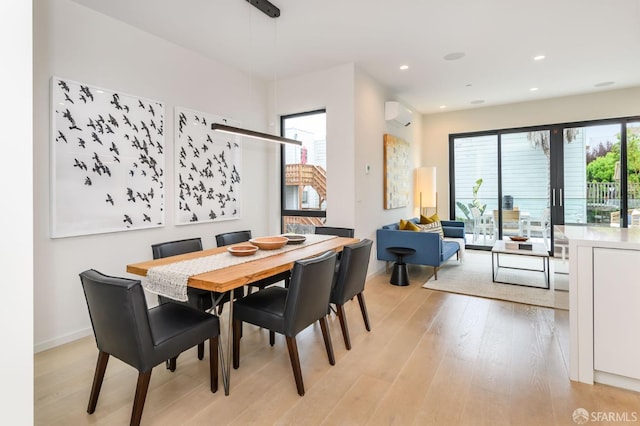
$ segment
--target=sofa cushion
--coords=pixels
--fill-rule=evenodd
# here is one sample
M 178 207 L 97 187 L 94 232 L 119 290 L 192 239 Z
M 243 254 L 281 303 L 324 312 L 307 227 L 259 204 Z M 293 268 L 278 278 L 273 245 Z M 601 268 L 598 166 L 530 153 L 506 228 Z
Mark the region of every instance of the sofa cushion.
M 459 251 L 460 247 L 461 246 L 457 243 L 459 242 L 451 241 L 443 241 L 442 247 L 442 251 L 441 260 L 443 262 L 447 260 Z
M 399 225 L 399 229 L 401 230 L 416 231 L 420 231 L 420 228 L 414 223 L 410 220 L 407 220 L 401 219 Z
M 444 238 L 444 234 L 441 223 L 440 221 L 428 224 L 422 224 L 418 225 L 420 230 L 423 232 L 432 232 L 437 233 L 440 235 L 441 239 Z

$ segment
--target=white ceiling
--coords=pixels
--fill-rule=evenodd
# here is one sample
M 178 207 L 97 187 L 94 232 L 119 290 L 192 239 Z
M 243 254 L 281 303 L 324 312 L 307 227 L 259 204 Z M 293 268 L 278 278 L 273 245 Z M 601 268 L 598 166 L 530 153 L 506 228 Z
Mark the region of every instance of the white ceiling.
M 268 80 L 298 75 L 351 62 L 397 93 L 398 98 L 424 113 L 454 110 L 608 90 L 640 85 L 640 0 L 280 0 L 271 0 L 281 11 L 281 16 L 273 20 L 243 0 L 73 0 L 81 4 L 216 60 Z M 466 55 L 459 60 L 447 61 L 443 56 L 461 51 Z M 533 61 L 535 55 L 546 55 L 545 60 Z M 410 65 L 407 71 L 399 71 L 400 64 Z M 595 86 L 606 82 L 614 83 L 603 87 Z

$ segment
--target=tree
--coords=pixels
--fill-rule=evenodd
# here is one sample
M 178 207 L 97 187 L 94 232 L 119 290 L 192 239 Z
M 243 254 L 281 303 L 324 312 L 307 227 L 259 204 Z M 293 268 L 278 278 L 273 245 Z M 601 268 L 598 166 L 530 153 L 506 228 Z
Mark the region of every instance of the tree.
M 618 135 L 618 141 L 612 144 L 608 143 L 610 147 L 609 151 L 604 154 L 601 146 L 597 149 L 597 153 L 601 155 L 595 158 L 590 155 L 586 158 L 592 158 L 587 165 L 587 182 L 614 182 L 616 179 L 615 173 L 616 163 L 620 162 L 620 135 Z M 627 175 L 629 183 L 640 183 L 640 135 L 628 131 L 627 138 Z M 595 154 L 596 150 L 591 151 Z

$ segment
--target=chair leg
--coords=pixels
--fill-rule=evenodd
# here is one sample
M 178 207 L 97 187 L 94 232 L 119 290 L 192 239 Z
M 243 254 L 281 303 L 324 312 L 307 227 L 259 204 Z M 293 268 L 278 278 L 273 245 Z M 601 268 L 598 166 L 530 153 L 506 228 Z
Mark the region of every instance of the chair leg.
M 198 344 L 198 359 L 201 360 L 204 358 L 204 342 Z
M 240 341 L 242 325 L 242 321 L 236 320 L 234 318 L 233 323 L 233 369 L 239 369 L 240 345 Z
M 291 363 L 298 392 L 299 396 L 304 396 L 304 387 L 299 357 L 295 336 L 293 337 L 285 336 L 288 348 Z
M 210 368 L 210 374 L 211 392 L 213 393 L 217 392 L 218 388 L 218 352 L 219 336 L 216 336 L 209 339 Z
M 335 365 L 335 358 L 331 339 L 328 324 L 327 317 L 323 316 L 320 320 L 320 324 L 327 353 L 330 365 Z
M 336 308 L 337 314 L 340 324 L 345 345 L 346 349 L 349 350 L 351 349 L 350 335 L 349 334 L 344 308 L 344 305 L 340 304 L 336 304 Z
M 177 356 L 166 361 L 166 368 L 171 371 L 174 372 L 176 369 L 176 364 Z
M 269 330 L 269 340 L 270 346 L 274 346 L 275 344 L 275 332 L 271 330 Z
M 437 273 L 438 267 L 434 267 L 434 280 L 437 280 Z
M 108 353 L 100 351 L 98 356 L 91 393 L 87 411 L 90 414 L 94 413 L 97 403 L 103 380 L 109 358 L 110 355 Z
M 365 325 L 367 331 L 371 331 L 371 329 L 368 314 L 366 307 L 364 296 L 362 292 L 357 295 L 357 296 L 360 307 Z
M 139 372 L 133 407 L 131 420 L 130 424 L 133 425 L 139 426 L 145 402 L 150 380 L 152 370 L 145 372 Z

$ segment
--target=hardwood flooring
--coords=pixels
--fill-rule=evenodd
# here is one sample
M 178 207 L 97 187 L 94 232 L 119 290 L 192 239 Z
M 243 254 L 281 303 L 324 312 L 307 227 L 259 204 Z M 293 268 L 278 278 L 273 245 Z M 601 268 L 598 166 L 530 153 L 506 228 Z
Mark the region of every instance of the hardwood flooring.
M 222 385 L 216 395 L 210 392 L 208 382 L 208 363 L 197 359 L 195 348 L 181 355 L 174 374 L 159 365 L 153 371 L 142 419 L 142 425 L 242 425 L 247 424 L 312 425 L 574 425 L 572 414 L 579 407 L 591 412 L 625 413 L 630 420 L 634 412 L 640 423 L 640 394 L 603 385 L 587 385 L 568 380 L 569 325 L 568 312 L 428 290 L 420 287 L 430 272 L 428 268 L 410 267 L 411 284 L 408 288 L 388 285 L 389 275 L 383 274 L 370 278 L 364 291 L 373 331 L 366 332 L 356 299 L 345 305 L 353 347 L 350 352 L 345 349 L 337 316 L 331 315 L 329 322 L 337 365 L 329 366 L 319 325 L 310 327 L 297 336 L 306 393 L 304 397 L 298 396 L 284 338 L 276 335 L 276 346 L 269 347 L 267 331 L 246 325 L 241 343 L 240 369 L 232 371 L 230 396 L 225 397 Z M 88 416 L 86 410 L 97 354 L 92 336 L 34 355 L 34 417 L 36 425 L 127 424 L 130 417 L 137 372 L 113 357 L 109 362 L 96 412 Z M 226 310 L 223 317 L 226 334 Z

